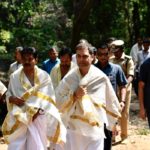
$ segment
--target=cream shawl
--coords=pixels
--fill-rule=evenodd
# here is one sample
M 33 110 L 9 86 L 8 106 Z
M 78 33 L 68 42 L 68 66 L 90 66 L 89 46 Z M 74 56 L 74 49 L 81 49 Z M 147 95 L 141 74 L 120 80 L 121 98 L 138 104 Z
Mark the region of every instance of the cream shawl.
M 117 120 L 120 116 L 120 106 L 118 100 L 110 82 L 106 75 L 99 70 L 99 69 L 92 65 L 91 66 L 88 73 L 83 77 L 81 75 L 78 67 L 71 70 L 64 78 L 60 83 L 55 92 L 56 92 L 57 105 L 60 110 L 62 114 L 62 119 L 67 128 L 76 132 L 83 135 L 91 137 L 94 139 L 99 139 L 99 138 L 104 136 L 103 130 L 103 126 L 105 122 L 107 126 L 107 128 L 111 130 L 113 126 Z M 82 99 L 75 102 L 73 100 L 73 94 L 75 90 L 76 90 L 78 86 L 86 86 L 87 88 L 87 95 L 83 96 Z
M 59 84 L 62 78 L 61 79 L 61 75 L 60 64 L 57 64 L 51 71 L 50 75 L 53 85 L 54 89 L 56 89 L 56 88 Z M 68 70 L 70 70 L 75 67 L 77 66 L 77 65 L 71 62 L 70 69 Z

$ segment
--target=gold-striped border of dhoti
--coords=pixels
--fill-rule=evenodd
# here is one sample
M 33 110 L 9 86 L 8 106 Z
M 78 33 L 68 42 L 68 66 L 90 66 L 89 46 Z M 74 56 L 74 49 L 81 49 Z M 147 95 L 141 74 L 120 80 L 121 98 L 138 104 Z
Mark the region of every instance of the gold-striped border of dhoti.
M 106 112 L 108 114 L 115 118 L 120 118 L 120 116 L 106 109 L 106 107 L 102 104 L 100 104 L 94 103 L 95 106 L 99 108 L 103 108 Z
M 54 143 L 59 143 L 61 141 L 60 138 L 60 123 L 58 123 L 57 128 L 55 132 L 54 136 L 49 138 L 51 142 L 52 141 Z
M 3 128 L 3 135 L 9 135 L 13 133 L 19 126 L 20 122 L 19 120 L 22 120 L 21 116 L 19 114 L 23 112 L 21 111 L 19 111 L 15 113 L 14 117 L 16 118 L 16 122 L 15 123 L 11 129 L 12 130 L 7 131 L 9 130 L 5 130 L 7 129 L 7 123 L 5 122 L 9 122 L 8 119 L 7 115 L 6 117 L 6 121 L 4 121 Z M 28 116 L 29 114 L 32 118 L 33 116 L 37 111 L 39 109 L 32 107 L 33 108 L 29 107 L 27 108 Z
M 33 96 L 35 96 L 42 99 L 47 101 L 51 103 L 56 106 L 56 104 L 54 100 L 50 97 L 46 95 L 41 92 L 35 92 L 34 91 Z
M 61 113 L 62 111 L 62 113 L 66 111 L 68 111 L 68 109 L 72 106 L 73 102 L 73 95 L 71 95 L 70 97 L 70 101 L 69 99 L 68 102 L 64 104 L 60 110 Z
M 35 96 L 42 99 L 43 100 L 45 100 L 51 103 L 56 106 L 56 104 L 54 100 L 49 96 L 46 95 L 41 92 L 37 91 L 39 92 L 27 92 L 21 97 L 25 100 L 28 100 L 30 96 Z
M 7 128 L 7 123 L 5 121 L 3 125 L 3 130 L 2 131 L 4 136 L 7 135 L 9 135 L 13 133 L 19 126 L 20 122 L 18 121 L 16 121 L 16 122 L 11 129 L 11 130 L 8 131 Z
M 71 115 L 70 118 L 73 119 L 77 119 L 86 123 L 87 123 L 92 126 L 100 126 L 98 122 L 94 121 L 96 122 L 90 122 L 87 118 L 79 116 L 80 115 Z

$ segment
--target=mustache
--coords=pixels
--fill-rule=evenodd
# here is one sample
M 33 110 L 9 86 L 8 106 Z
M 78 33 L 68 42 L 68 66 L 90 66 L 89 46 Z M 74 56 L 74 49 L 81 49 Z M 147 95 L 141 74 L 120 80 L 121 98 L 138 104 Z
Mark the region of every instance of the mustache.
M 27 63 L 25 63 L 24 66 L 31 66 L 31 64 Z
M 61 64 L 61 66 L 66 67 L 70 67 L 70 65 L 66 64 Z

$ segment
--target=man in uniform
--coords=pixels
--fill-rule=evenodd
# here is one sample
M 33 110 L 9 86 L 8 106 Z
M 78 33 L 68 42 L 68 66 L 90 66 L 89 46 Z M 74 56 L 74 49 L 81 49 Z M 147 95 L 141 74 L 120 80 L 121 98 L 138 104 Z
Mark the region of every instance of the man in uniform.
M 132 82 L 134 74 L 134 63 L 131 57 L 127 55 L 125 55 L 124 50 L 124 41 L 120 40 L 116 40 L 112 42 L 111 47 L 112 52 L 114 53 L 114 57 L 112 57 L 110 61 L 116 64 L 120 65 L 124 72 L 124 73 L 126 76 L 128 83 L 126 87 L 126 92 L 125 107 L 123 111 L 122 112 L 122 116 L 120 120 L 121 130 L 121 137 L 122 141 L 126 139 L 127 139 L 128 135 L 128 127 L 129 115 L 129 111 L 131 98 L 132 86 Z

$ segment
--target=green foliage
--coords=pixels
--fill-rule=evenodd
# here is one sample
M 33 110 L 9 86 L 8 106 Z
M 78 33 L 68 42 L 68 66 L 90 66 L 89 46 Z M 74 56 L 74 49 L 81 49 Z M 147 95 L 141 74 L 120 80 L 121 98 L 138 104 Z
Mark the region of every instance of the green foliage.
M 80 15 L 80 13 L 83 8 L 82 4 L 86 2 L 86 0 L 82 1 L 58 0 L 4 0 L 0 2 L 0 45 L 5 47 L 2 51 L 5 49 L 10 52 L 14 48 L 19 45 L 28 46 L 34 46 L 42 53 L 43 59 L 46 55 L 46 51 L 48 46 L 57 43 L 57 41 L 62 41 L 69 47 L 72 39 L 72 34 L 73 22 L 76 17 L 76 15 Z M 102 41 L 103 41 L 109 37 L 115 37 L 123 39 L 126 44 L 128 54 L 131 46 L 135 40 L 135 37 L 139 34 L 145 36 L 149 35 L 149 16 L 149 12 L 150 8 L 146 1 L 134 0 L 129 1 L 127 0 L 123 1 L 115 0 L 111 1 L 107 0 L 94 0 L 93 3 L 93 7 L 90 12 L 90 16 L 86 19 L 81 20 L 78 25 L 81 26 L 81 31 L 78 32 L 80 38 L 85 38 L 94 45 L 96 46 Z M 135 10 L 135 3 L 137 7 L 137 10 Z
M 10 41 L 13 37 L 11 32 L 9 31 L 3 30 L 3 28 L 0 32 L 0 38 L 1 42 L 5 44 L 5 43 L 9 43 Z
M 39 50 L 42 54 L 45 53 L 45 54 L 41 56 L 46 56 L 46 51 L 48 46 L 57 43 L 57 41 L 66 41 L 66 43 L 69 43 L 68 36 L 70 36 L 71 32 L 71 27 L 70 20 L 67 16 L 62 5 L 63 1 L 59 0 L 26 0 L 24 1 L 20 0 L 20 1 L 16 0 L 10 1 L 6 0 L 2 2 L 0 2 L 0 18 L 1 16 L 0 27 L 1 31 L 0 36 L 1 45 L 4 45 L 9 52 L 17 46 L 19 45 L 26 46 L 33 46 Z
M 140 128 L 137 132 L 138 135 L 146 135 L 150 134 L 150 133 L 149 129 L 143 128 L 141 130 Z
M 6 53 L 7 53 L 6 48 L 5 46 L 0 46 L 0 52 L 1 54 Z

